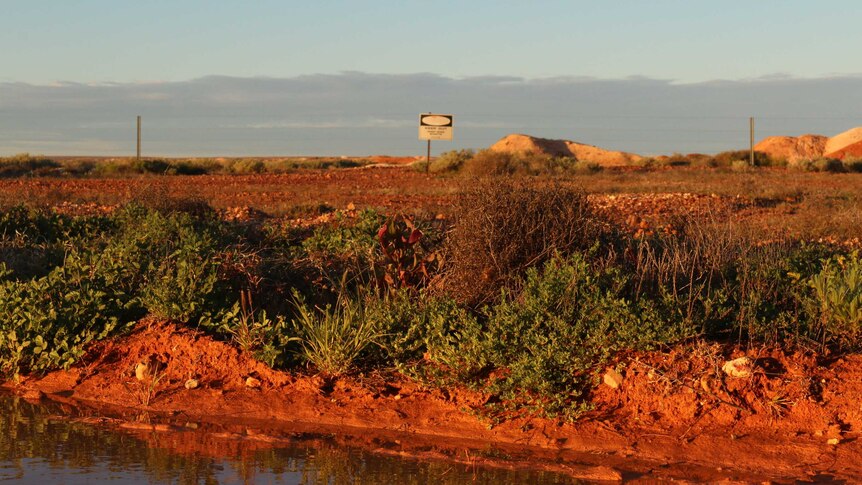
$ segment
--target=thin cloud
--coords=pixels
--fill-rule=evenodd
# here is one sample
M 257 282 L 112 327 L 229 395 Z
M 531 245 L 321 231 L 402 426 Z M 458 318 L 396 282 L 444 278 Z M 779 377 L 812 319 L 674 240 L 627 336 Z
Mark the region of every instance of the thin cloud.
M 424 144 L 417 139 L 418 114 L 430 111 L 455 114 L 455 140 L 433 144 L 435 151 L 465 147 L 482 148 L 513 130 L 551 138 L 563 138 L 645 154 L 700 151 L 711 152 L 747 146 L 749 115 L 758 118 L 757 135 L 815 133 L 834 134 L 862 123 L 857 107 L 862 105 L 862 75 L 842 75 L 819 78 L 794 78 L 779 74 L 752 79 L 686 83 L 636 76 L 623 79 L 601 79 L 579 76 L 534 79 L 509 76 L 451 78 L 431 73 L 399 74 L 351 73 L 315 74 L 287 78 L 210 76 L 181 82 L 100 83 L 86 84 L 65 81 L 42 85 L 14 82 L 0 83 L 0 156 L 18 151 L 126 155 L 134 150 L 135 115 L 144 116 L 144 152 L 154 155 L 357 154 L 412 154 L 424 152 Z

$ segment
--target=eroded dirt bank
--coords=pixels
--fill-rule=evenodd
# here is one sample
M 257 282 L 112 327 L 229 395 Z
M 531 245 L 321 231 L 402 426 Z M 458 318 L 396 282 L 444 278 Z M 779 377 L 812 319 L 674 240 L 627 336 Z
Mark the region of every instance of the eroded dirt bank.
M 488 397 L 473 392 L 432 388 L 392 375 L 374 375 L 333 380 L 274 371 L 229 346 L 191 330 L 164 322 L 143 321 L 131 335 L 95 344 L 79 367 L 5 385 L 30 398 L 49 398 L 94 408 L 125 430 L 179 451 L 217 449 L 237 440 L 271 447 L 301 432 L 332 433 L 345 443 L 386 453 L 470 462 L 477 460 L 500 466 L 545 468 L 592 480 L 679 478 L 694 480 L 789 481 L 862 480 L 862 450 L 857 439 L 862 428 L 862 358 L 855 356 L 829 360 L 802 353 L 790 355 L 766 349 L 748 353 L 756 362 L 752 375 L 742 378 L 727 377 L 720 369 L 725 360 L 742 355 L 741 351 L 715 345 L 692 345 L 670 351 L 628 356 L 616 367 L 623 379 L 617 390 L 598 382 L 592 397 L 596 410 L 575 425 L 534 418 L 514 418 L 495 424 L 473 413 Z M 156 432 L 183 429 L 188 423 L 211 428 L 211 439 L 221 445 L 184 439 L 182 435 Z M 152 378 L 138 380 L 134 369 L 142 361 L 157 369 Z M 141 410 L 147 410 L 147 423 L 136 422 Z M 191 378 L 198 383 L 192 390 L 185 387 Z

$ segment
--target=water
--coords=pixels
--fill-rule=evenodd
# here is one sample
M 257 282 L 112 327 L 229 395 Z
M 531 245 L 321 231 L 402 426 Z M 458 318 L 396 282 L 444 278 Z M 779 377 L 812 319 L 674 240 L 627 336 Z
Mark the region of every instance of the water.
M 34 404 L 14 396 L 0 393 L 0 481 L 30 484 L 68 484 L 113 482 L 130 483 L 208 483 L 340 484 L 345 483 L 370 484 L 539 484 L 575 483 L 568 477 L 540 471 L 512 471 L 503 469 L 478 467 L 444 461 L 425 461 L 389 457 L 335 444 L 322 435 L 275 446 L 261 441 L 227 440 L 201 430 L 162 432 L 118 429 L 114 426 L 94 424 L 94 419 L 81 420 L 82 412 L 69 406 L 46 402 Z

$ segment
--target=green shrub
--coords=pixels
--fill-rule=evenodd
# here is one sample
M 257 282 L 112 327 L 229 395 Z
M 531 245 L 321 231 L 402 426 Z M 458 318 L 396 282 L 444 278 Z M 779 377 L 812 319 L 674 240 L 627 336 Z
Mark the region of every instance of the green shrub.
M 591 174 L 598 173 L 604 170 L 604 168 L 601 164 L 594 162 L 583 160 L 578 160 L 567 166 L 569 170 L 577 174 Z
M 822 172 L 839 173 L 845 171 L 845 166 L 839 159 L 825 158 L 820 158 L 816 159 L 797 159 L 788 163 L 788 168 L 801 171 L 814 172 Z
M 27 153 L 22 153 L 11 157 L 5 158 L 0 158 L 0 177 L 17 177 L 26 175 L 33 176 L 54 174 L 61 165 L 57 162 L 43 156 L 32 156 Z
M 223 291 L 218 279 L 218 263 L 215 258 L 218 245 L 218 234 L 207 223 L 185 212 L 171 212 L 165 213 L 137 206 L 130 206 L 117 215 L 120 225 L 119 233 L 104 251 L 121 259 L 128 270 L 128 282 L 136 292 L 140 291 L 142 303 L 149 312 L 158 317 L 192 323 L 205 322 L 224 306 Z
M 480 151 L 468 160 L 465 160 L 462 166 L 464 171 L 467 175 L 476 177 L 509 175 L 514 174 L 517 170 L 519 163 L 518 157 L 511 153 L 496 151 L 486 149 Z
M 502 301 L 490 309 L 485 335 L 488 361 L 502 371 L 493 386 L 506 403 L 526 406 L 533 411 L 549 416 L 561 415 L 574 420 L 584 409 L 584 397 L 591 386 L 593 374 L 616 352 L 625 349 L 634 349 L 665 343 L 686 336 L 678 328 L 663 325 L 649 305 L 627 300 L 622 292 L 627 282 L 620 272 L 599 270 L 592 267 L 582 255 L 574 254 L 565 259 L 553 258 L 546 263 L 541 271 L 536 267 L 528 269 L 522 291 L 516 295 L 504 294 Z
M 734 162 L 747 162 L 750 166 L 751 160 L 750 152 L 747 150 L 738 150 L 736 151 L 728 151 L 719 153 L 713 156 L 710 165 L 718 167 L 733 167 Z M 774 165 L 772 159 L 764 152 L 754 151 L 754 167 L 761 167 Z
M 231 161 L 228 169 L 230 173 L 243 174 L 256 173 L 254 174 L 263 173 L 266 169 L 266 165 L 262 160 L 256 159 L 242 159 Z
M 170 163 L 165 160 L 159 159 L 142 159 L 138 160 L 134 160 L 131 164 L 132 171 L 139 173 L 166 174 L 171 167 Z
M 810 278 L 809 285 L 813 289 L 815 298 L 820 310 L 823 340 L 827 342 L 831 341 L 845 347 L 860 348 L 859 340 L 862 335 L 862 259 L 857 251 L 847 256 L 839 256 L 827 260 L 822 270 Z
M 843 160 L 844 170 L 848 172 L 862 173 L 862 158 L 846 158 Z
M 366 299 L 366 317 L 381 334 L 379 353 L 372 357 L 372 361 L 384 365 L 394 365 L 402 372 L 413 377 L 433 380 L 442 384 L 456 382 L 463 383 L 469 381 L 485 364 L 482 352 L 482 329 L 475 316 L 448 297 L 436 297 L 423 293 L 417 299 L 405 291 L 384 294 L 383 298 L 375 297 Z
M 254 357 L 273 368 L 282 366 L 286 363 L 287 357 L 285 352 L 287 345 L 296 340 L 290 333 L 283 316 L 279 316 L 274 319 L 269 318 L 265 310 L 258 310 L 253 305 L 250 291 L 242 290 L 240 301 L 218 318 L 217 322 L 212 322 L 211 327 L 216 332 L 229 336 L 232 342 L 243 351 L 253 353 Z
M 814 161 L 814 165 L 815 171 L 820 172 L 840 173 L 845 170 L 844 164 L 840 160 L 832 158 L 820 158 Z
M 475 151 L 468 149 L 463 149 L 461 150 L 454 150 L 445 152 L 431 162 L 429 169 L 430 172 L 434 173 L 451 172 L 460 170 L 461 168 L 475 156 Z M 424 170 L 424 165 L 420 168 Z
M 164 173 L 170 175 L 201 175 L 209 173 L 210 169 L 205 164 L 188 161 L 174 161 L 169 163 L 168 167 Z
M 749 160 L 733 160 L 730 166 L 731 170 L 735 172 L 747 172 L 752 170 L 753 168 L 751 165 Z
M 0 376 L 13 377 L 22 372 L 45 372 L 59 367 L 67 368 L 81 358 L 87 345 L 124 328 L 126 323 L 143 315 L 133 296 L 125 293 L 124 272 L 116 260 L 74 252 L 67 257 L 64 265 L 53 270 L 47 276 L 25 281 L 6 280 L 0 283 Z
M 354 218 L 338 212 L 335 221 L 317 227 L 312 234 L 299 245 L 297 257 L 315 268 L 328 282 L 333 283 L 342 278 L 347 271 L 350 275 L 349 280 L 358 279 L 368 282 L 373 280 L 373 266 L 378 257 L 379 250 L 376 235 L 384 219 L 378 212 L 370 209 L 361 210 Z

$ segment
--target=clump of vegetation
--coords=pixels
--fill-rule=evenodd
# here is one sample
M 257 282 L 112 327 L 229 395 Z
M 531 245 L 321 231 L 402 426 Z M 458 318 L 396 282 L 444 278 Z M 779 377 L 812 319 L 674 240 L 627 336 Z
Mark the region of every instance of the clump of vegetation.
M 453 172 L 458 171 L 475 156 L 475 151 L 468 149 L 454 150 L 445 152 L 432 161 L 429 167 L 429 172 L 436 173 Z M 424 170 L 424 164 L 420 169 Z
M 58 162 L 40 155 L 34 156 L 27 153 L 23 153 L 5 158 L 0 158 L 0 177 L 40 176 L 55 173 L 60 166 Z
M 446 291 L 460 301 L 473 305 L 490 301 L 497 297 L 501 288 L 515 286 L 529 267 L 541 265 L 556 253 L 566 255 L 579 251 L 586 251 L 601 242 L 607 229 L 599 218 L 595 216 L 584 194 L 577 190 L 560 186 L 537 188 L 521 183 L 496 180 L 474 184 L 461 195 L 457 206 L 458 219 L 447 240 L 448 266 L 445 282 Z
M 708 163 L 709 166 L 718 167 L 732 167 L 736 164 L 738 168 L 743 163 L 751 165 L 751 154 L 749 150 L 725 151 L 714 155 Z M 754 167 L 766 167 L 778 164 L 764 152 L 754 151 Z
M 572 157 L 560 157 L 537 153 L 516 153 L 486 150 L 482 150 L 469 158 L 466 158 L 460 165 L 462 173 L 471 177 L 494 177 L 518 175 L 580 175 L 596 173 L 602 171 L 604 167 L 600 164 L 587 160 L 578 160 Z
M 862 259 L 857 251 L 847 255 L 840 255 L 827 260 L 820 272 L 810 277 L 808 281 L 810 286 L 814 291 L 814 298 L 819 308 L 819 322 L 823 341 L 837 341 L 842 347 L 859 347 L 859 338 L 862 334 Z
M 846 172 L 862 173 L 862 158 L 853 158 L 849 157 L 845 159 L 844 158 L 843 163 Z
M 625 277 L 615 269 L 598 269 L 577 252 L 566 258 L 552 258 L 542 267 L 532 267 L 527 271 L 522 289 L 518 294 L 510 295 L 505 292 L 500 303 L 491 308 L 484 335 L 489 363 L 506 371 L 491 385 L 509 405 L 525 404 L 539 414 L 575 418 L 584 410 L 584 396 L 589 388 L 594 372 L 618 351 L 653 346 L 679 339 L 691 333 L 689 329 L 680 329 L 655 319 L 655 312 L 648 301 L 633 301 L 627 298 Z
M 798 159 L 793 161 L 788 164 L 788 168 L 809 172 L 817 172 L 840 173 L 847 171 L 847 169 L 842 161 L 837 159 L 821 157 L 817 159 Z
M 353 369 L 357 364 L 358 358 L 369 346 L 377 344 L 381 336 L 371 319 L 366 318 L 366 309 L 362 297 L 350 297 L 345 294 L 340 294 L 334 305 L 322 307 L 311 307 L 299 295 L 295 295 L 297 315 L 293 322 L 294 330 L 301 347 L 300 355 L 303 361 L 314 365 L 316 370 L 330 376 L 341 375 Z

